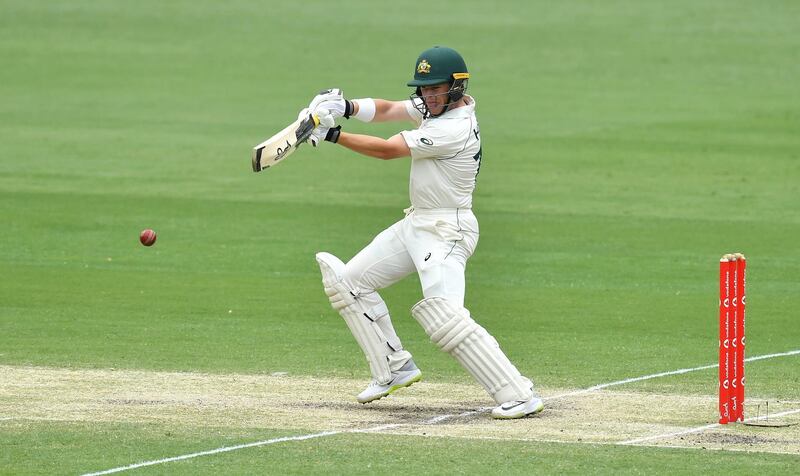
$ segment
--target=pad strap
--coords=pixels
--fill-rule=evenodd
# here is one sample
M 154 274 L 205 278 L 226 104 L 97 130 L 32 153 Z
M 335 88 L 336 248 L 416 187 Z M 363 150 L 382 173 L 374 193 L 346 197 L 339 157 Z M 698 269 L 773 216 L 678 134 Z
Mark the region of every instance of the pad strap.
M 424 299 L 416 304 L 411 311 L 414 318 L 419 322 L 434 344 L 454 357 L 486 390 L 498 404 L 519 400 L 527 400 L 533 397 L 532 383 L 527 378 L 523 377 L 502 351 L 497 342 L 486 330 L 472 319 L 466 309 L 453 306 L 449 301 L 443 298 L 434 297 Z
M 383 385 L 391 380 L 391 371 L 403 365 L 412 355 L 404 350 L 392 326 L 387 306 L 377 292 L 371 291 L 364 293 L 348 286 L 344 281 L 343 277 L 345 266 L 343 262 L 329 253 L 317 253 L 316 258 L 320 267 L 325 291 L 333 308 L 339 312 L 364 353 L 369 365 L 373 379 Z
M 393 351 L 399 351 L 403 350 L 402 345 L 391 323 L 388 308 L 383 300 L 378 295 L 377 297 L 381 301 L 363 314 L 365 317 L 377 325 L 377 330 L 382 338 Z

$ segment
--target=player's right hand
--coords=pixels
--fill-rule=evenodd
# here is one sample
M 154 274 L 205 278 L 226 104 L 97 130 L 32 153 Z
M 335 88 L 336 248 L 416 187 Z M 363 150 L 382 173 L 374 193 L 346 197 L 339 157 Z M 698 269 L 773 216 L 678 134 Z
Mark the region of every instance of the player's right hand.
M 323 109 L 329 110 L 334 119 L 342 117 L 348 118 L 352 112 L 353 107 L 351 102 L 345 99 L 341 90 L 336 88 L 321 91 L 311 102 L 308 108 L 313 112 Z

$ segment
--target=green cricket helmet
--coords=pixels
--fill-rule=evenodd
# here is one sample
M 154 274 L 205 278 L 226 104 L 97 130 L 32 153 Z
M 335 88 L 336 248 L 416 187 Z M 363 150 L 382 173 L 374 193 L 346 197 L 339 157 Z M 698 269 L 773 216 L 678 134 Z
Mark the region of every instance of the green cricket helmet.
M 460 100 L 466 91 L 469 75 L 464 59 L 458 52 L 450 48 L 442 46 L 435 46 L 422 52 L 416 62 L 414 78 L 406 84 L 416 88 L 415 94 L 410 97 L 421 97 L 421 87 L 442 84 L 450 84 L 449 101 L 442 112 L 434 116 L 439 116 L 448 110 L 452 104 Z M 414 105 L 426 118 L 432 115 L 423 101 L 414 101 Z

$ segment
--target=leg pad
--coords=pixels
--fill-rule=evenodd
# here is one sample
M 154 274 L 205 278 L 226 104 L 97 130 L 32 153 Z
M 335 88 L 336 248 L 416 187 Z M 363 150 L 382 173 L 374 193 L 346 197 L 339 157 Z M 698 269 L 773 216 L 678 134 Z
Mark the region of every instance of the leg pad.
M 344 279 L 345 264 L 331 253 L 317 253 L 316 258 L 321 270 L 324 289 L 333 308 L 339 312 L 364 353 L 369 365 L 373 379 L 380 384 L 386 384 L 392 380 L 392 371 L 400 367 L 411 358 L 411 354 L 403 350 L 400 341 L 392 327 L 387 306 L 378 293 L 373 290 L 363 291 L 348 285 Z
M 499 404 L 516 400 L 529 400 L 533 395 L 532 384 L 527 378 L 523 377 L 502 351 L 497 342 L 485 329 L 474 321 L 466 309 L 455 307 L 445 298 L 434 297 L 424 299 L 416 304 L 411 311 L 414 318 L 419 322 L 434 344 L 451 355 L 472 375 Z

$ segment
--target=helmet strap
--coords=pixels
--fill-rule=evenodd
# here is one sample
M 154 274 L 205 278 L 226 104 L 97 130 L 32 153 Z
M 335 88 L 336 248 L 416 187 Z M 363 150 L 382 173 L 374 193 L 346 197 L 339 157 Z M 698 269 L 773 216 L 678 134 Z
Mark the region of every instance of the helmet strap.
M 448 102 L 444 106 L 441 113 L 434 115 L 429 113 L 431 117 L 438 117 L 449 111 L 451 107 L 462 99 L 466 90 L 467 85 L 466 83 L 467 79 L 453 79 L 450 83 L 450 88 L 448 92 Z
M 441 112 L 437 114 L 433 114 L 428 107 L 424 100 L 419 101 L 418 105 L 416 101 L 412 101 L 416 98 L 422 98 L 422 94 L 421 87 L 417 87 L 414 95 L 411 96 L 412 102 L 415 108 L 422 113 L 424 119 L 431 117 L 438 117 L 449 111 L 452 106 L 463 98 L 467 87 L 467 79 L 454 79 L 450 81 L 450 88 L 448 92 L 448 101 L 444 106 Z

